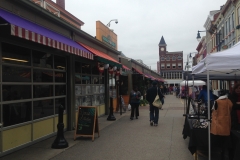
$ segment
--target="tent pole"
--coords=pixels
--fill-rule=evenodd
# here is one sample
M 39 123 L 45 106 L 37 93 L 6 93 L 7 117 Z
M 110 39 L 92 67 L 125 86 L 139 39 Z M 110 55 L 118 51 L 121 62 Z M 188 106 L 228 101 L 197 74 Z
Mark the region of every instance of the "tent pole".
M 210 86 L 209 79 L 209 70 L 207 70 L 207 91 L 208 95 L 207 93 L 208 101 L 207 103 L 208 107 L 207 105 L 208 111 L 208 146 L 209 158 L 207 159 L 211 160 L 211 144 L 210 129 L 210 88 L 209 84 Z

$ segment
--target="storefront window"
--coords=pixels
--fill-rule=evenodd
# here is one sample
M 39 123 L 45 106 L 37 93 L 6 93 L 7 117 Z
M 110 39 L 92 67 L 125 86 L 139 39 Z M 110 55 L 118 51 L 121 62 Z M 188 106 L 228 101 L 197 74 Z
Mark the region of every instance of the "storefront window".
M 59 96 L 66 95 L 66 85 L 55 85 L 55 96 Z
M 15 64 L 22 65 L 30 66 L 31 64 L 31 54 L 30 56 L 31 50 L 23 47 L 18 46 L 5 43 L 2 43 L 2 62 L 5 63 Z
M 34 101 L 33 104 L 33 117 L 34 121 L 36 119 L 47 117 L 50 116 L 54 114 L 54 104 L 52 99 L 44 99 L 46 100 Z
M 54 68 L 57 69 L 62 70 L 66 70 L 66 58 L 65 57 L 57 56 L 55 54 L 54 59 Z
M 95 106 L 96 106 L 100 104 L 100 95 L 93 95 L 92 101 L 92 105 Z
M 78 110 L 78 107 L 82 105 L 82 97 L 76 97 L 75 105 L 75 109 Z
M 26 68 L 10 66 L 3 65 L 2 68 L 3 82 L 30 82 L 31 80 L 31 70 L 30 68 Z
M 105 98 L 104 94 L 100 94 L 102 95 L 99 95 L 99 102 L 100 104 L 104 104 L 104 98 Z
M 92 105 L 91 102 L 91 96 L 83 96 L 81 102 L 82 100 L 82 106 L 91 106 Z
M 55 77 L 55 82 L 66 82 L 66 72 L 55 72 L 54 79 Z
M 4 104 L 3 107 L 3 126 L 5 127 L 17 124 L 26 122 L 31 121 L 32 114 L 31 103 L 32 102 L 22 102 L 24 103 L 20 103 Z
M 3 85 L 2 87 L 3 101 L 9 101 L 18 100 L 27 99 L 31 99 L 31 85 Z
M 53 54 L 29 49 L 5 43 L 2 43 L 2 49 L 1 53 L 2 61 L 2 82 L 0 82 L 2 86 L 2 90 L 1 95 L 4 102 L 1 106 L 2 106 L 0 116 L 4 127 L 22 123 L 50 116 L 54 116 L 54 114 L 58 114 L 58 109 L 60 105 L 66 106 L 66 85 L 67 81 L 66 76 L 66 68 L 67 64 L 66 57 L 57 56 Z
M 91 77 L 86 75 L 83 75 L 81 76 L 82 84 L 90 84 L 91 82 Z
M 82 86 L 75 86 L 75 95 L 77 95 L 78 96 L 82 94 Z
M 92 79 L 92 84 L 99 84 L 99 76 L 97 77 L 98 76 L 94 76 Z
M 34 98 L 50 97 L 54 96 L 53 95 L 53 86 L 51 85 L 34 85 L 33 88 Z
M 48 68 L 52 69 L 53 67 L 52 68 L 53 64 L 53 55 L 49 53 L 42 52 L 33 50 L 32 52 L 33 60 L 33 66 L 35 67 Z
M 53 71 L 48 70 L 44 70 L 34 69 L 33 72 L 33 82 L 53 82 Z
M 91 74 L 91 66 L 88 64 L 82 63 L 81 66 L 82 70 L 82 74 Z
M 104 85 L 104 76 L 99 74 L 98 68 L 97 65 L 93 64 L 91 65 L 79 62 L 75 62 L 75 85 L 76 83 L 75 90 L 75 94 L 76 98 L 75 105 L 77 111 L 79 105 L 80 106 L 88 106 L 104 104 L 104 92 L 105 94 Z

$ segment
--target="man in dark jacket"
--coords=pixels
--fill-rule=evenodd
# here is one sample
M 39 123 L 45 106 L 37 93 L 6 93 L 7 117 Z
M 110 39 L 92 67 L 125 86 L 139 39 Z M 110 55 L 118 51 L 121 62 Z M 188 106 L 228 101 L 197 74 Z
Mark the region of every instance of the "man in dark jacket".
M 156 126 L 158 125 L 159 113 L 159 108 L 156 107 L 152 105 L 153 101 L 154 101 L 158 91 L 159 98 L 162 99 L 164 97 L 160 90 L 160 88 L 157 88 L 157 82 L 155 81 L 154 80 L 152 84 L 153 86 L 147 90 L 146 100 L 149 102 L 150 108 L 150 125 L 153 126 L 153 125 Z

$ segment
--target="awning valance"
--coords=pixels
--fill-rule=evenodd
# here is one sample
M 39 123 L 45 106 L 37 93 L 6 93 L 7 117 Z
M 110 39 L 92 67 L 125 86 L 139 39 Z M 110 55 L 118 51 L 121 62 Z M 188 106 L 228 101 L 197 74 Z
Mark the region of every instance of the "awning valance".
M 136 72 L 142 75 L 144 75 L 143 72 L 142 72 L 139 70 L 133 67 L 132 67 Z
M 128 70 L 132 70 L 130 69 L 124 65 L 122 65 L 123 69 Z
M 0 10 L 0 17 L 2 18 L 9 23 L 10 23 L 11 29 L 11 35 L 19 37 L 28 40 L 38 43 L 64 51 L 83 57 L 93 60 L 94 56 L 88 51 L 84 48 L 82 47 L 74 41 L 48 29 L 36 24 L 16 15 L 1 9 Z
M 150 78 L 148 75 L 144 74 L 144 75 L 146 78 Z
M 108 55 L 91 47 L 86 45 L 79 42 L 78 43 L 86 49 L 94 54 L 96 59 L 97 60 L 103 63 L 113 65 L 111 66 L 115 66 L 121 68 L 122 66 L 121 62 L 120 64 L 119 62 Z

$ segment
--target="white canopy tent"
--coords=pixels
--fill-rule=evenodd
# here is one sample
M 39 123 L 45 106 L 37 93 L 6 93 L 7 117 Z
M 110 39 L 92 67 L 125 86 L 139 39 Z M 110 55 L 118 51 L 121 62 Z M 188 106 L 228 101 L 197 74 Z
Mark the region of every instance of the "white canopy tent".
M 207 84 L 209 84 L 209 75 L 214 75 L 231 76 L 235 76 L 240 73 L 240 42 L 236 43 L 233 47 L 223 51 L 215 53 L 209 54 L 195 66 L 193 67 L 192 68 L 192 73 L 193 75 L 197 74 L 206 75 L 207 79 Z M 210 125 L 210 102 L 209 89 L 209 85 L 208 88 L 208 121 L 209 119 L 208 126 L 208 140 L 209 144 L 208 148 L 209 154 L 209 160 L 211 160 L 211 154 Z
M 211 75 L 231 75 L 240 74 L 240 42 L 239 42 L 233 46 L 233 47 L 223 51 L 215 53 L 209 54 L 195 66 L 192 67 L 192 74 L 207 74 L 207 70 Z
M 180 85 L 181 86 L 185 86 L 187 84 L 189 86 L 199 86 L 206 85 L 206 82 L 205 82 L 201 80 L 197 80 L 191 81 L 193 80 L 189 80 L 187 81 L 185 80 L 181 82 Z

